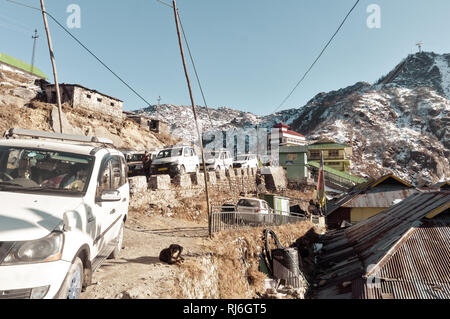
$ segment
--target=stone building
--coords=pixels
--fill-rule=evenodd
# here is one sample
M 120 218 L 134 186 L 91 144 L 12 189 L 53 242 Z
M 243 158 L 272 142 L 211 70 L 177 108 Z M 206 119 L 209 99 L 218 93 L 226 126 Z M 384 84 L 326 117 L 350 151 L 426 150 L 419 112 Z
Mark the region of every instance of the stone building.
M 149 131 L 162 134 L 170 134 L 170 125 L 158 119 L 152 118 L 142 114 L 138 114 L 130 112 L 124 112 L 124 113 L 127 118 L 132 120 L 139 124 L 142 127 L 149 130 Z
M 60 84 L 61 103 L 66 103 L 72 106 L 73 109 L 81 108 L 111 116 L 115 118 L 122 119 L 123 101 L 113 97 L 106 95 L 95 90 L 89 89 L 77 84 Z M 57 103 L 56 98 L 56 92 L 55 85 L 51 84 L 46 87 L 45 91 L 48 103 Z

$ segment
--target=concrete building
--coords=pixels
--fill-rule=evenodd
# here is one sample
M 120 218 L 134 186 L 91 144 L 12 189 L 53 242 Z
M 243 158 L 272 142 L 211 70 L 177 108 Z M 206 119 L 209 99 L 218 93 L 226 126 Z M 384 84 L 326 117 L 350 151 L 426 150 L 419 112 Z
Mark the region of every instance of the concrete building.
M 290 130 L 290 126 L 286 125 L 282 123 L 277 124 L 272 127 L 279 130 L 278 134 L 279 142 L 279 146 L 288 146 L 305 145 L 307 144 L 306 137 L 299 133 L 294 131 Z M 270 142 L 273 139 L 272 134 L 270 134 L 269 139 Z
M 320 162 L 321 152 L 323 152 L 324 161 L 324 165 L 336 170 L 341 171 L 347 171 L 351 164 L 352 148 L 351 146 L 345 144 L 341 144 L 329 139 L 322 139 L 308 146 L 308 157 L 310 161 L 315 161 Z
M 113 97 L 106 95 L 95 90 L 89 89 L 77 84 L 60 84 L 61 102 L 69 104 L 73 109 L 80 109 L 78 108 L 89 110 L 98 113 L 102 113 L 121 120 L 122 119 L 123 101 Z M 47 86 L 45 90 L 48 103 L 57 103 L 56 93 L 56 89 L 54 84 Z
M 132 120 L 139 124 L 142 127 L 149 130 L 149 131 L 162 134 L 170 134 L 170 128 L 169 124 L 158 119 L 152 118 L 142 114 L 138 114 L 130 112 L 124 112 L 127 118 Z
M 289 182 L 300 182 L 305 181 L 308 177 L 308 172 L 307 163 L 308 165 L 307 154 L 308 150 L 307 146 L 281 146 L 279 149 L 279 160 L 280 164 L 286 171 L 286 175 Z

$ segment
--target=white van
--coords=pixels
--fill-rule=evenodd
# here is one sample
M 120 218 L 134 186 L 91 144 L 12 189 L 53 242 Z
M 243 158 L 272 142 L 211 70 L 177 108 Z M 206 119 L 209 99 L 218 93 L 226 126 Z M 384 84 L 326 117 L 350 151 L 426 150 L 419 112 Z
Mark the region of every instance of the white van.
M 0 214 L 0 299 L 25 299 L 78 298 L 82 290 L 90 285 L 92 274 L 107 257 L 117 258 L 121 249 L 124 225 L 128 215 L 129 195 L 129 187 L 127 179 L 127 165 L 123 154 L 112 147 L 112 141 L 91 137 L 66 135 L 18 129 L 11 129 L 4 135 L 8 138 L 0 140 L 0 200 L 2 207 Z
M 215 151 L 211 151 L 205 152 L 205 156 L 206 168 L 208 170 L 214 170 L 216 171 L 232 169 L 233 167 L 233 159 L 230 152 L 224 149 L 220 149 L 222 150 Z M 201 165 L 201 169 L 203 168 Z

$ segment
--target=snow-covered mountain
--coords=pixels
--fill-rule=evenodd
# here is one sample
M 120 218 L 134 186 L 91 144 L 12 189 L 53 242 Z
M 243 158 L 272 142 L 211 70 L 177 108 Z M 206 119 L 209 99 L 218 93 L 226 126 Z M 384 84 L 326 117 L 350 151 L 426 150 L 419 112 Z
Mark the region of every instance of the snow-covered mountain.
M 353 85 L 339 90 L 318 94 L 303 107 L 283 111 L 267 116 L 257 116 L 252 113 L 234 110 L 229 108 L 209 109 L 210 121 L 205 108 L 198 107 L 198 116 L 206 131 L 212 126 L 216 129 L 224 129 L 254 126 L 269 127 L 278 122 L 286 123 L 295 130 L 305 135 L 311 140 L 327 137 L 353 146 L 353 164 L 350 170 L 356 175 L 377 177 L 387 172 L 392 172 L 408 181 L 418 184 L 438 181 L 450 178 L 449 160 L 450 136 L 448 129 L 450 118 L 450 54 L 441 55 L 430 52 L 421 52 L 407 57 L 393 70 L 374 84 L 359 82 Z M 137 111 L 161 118 L 170 123 L 175 134 L 189 140 L 196 140 L 196 132 L 191 107 L 185 106 L 162 105 L 156 112 L 157 106 Z

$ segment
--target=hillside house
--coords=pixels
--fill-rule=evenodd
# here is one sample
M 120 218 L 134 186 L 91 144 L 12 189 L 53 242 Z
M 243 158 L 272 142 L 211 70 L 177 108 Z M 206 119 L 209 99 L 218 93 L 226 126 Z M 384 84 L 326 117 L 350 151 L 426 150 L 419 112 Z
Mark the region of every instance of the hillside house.
M 142 127 L 149 130 L 149 131 L 162 134 L 170 134 L 170 125 L 158 119 L 152 118 L 142 114 L 137 114 L 129 112 L 124 112 L 124 113 L 128 119 L 130 119 L 134 121 Z
M 351 164 L 352 148 L 351 146 L 345 144 L 341 144 L 329 139 L 322 139 L 312 144 L 308 145 L 308 157 L 310 161 L 320 162 L 321 151 L 323 153 L 324 161 L 324 165 L 336 170 L 341 171 L 347 171 Z
M 308 150 L 306 146 L 281 146 L 279 149 L 279 161 L 280 165 L 286 170 L 286 176 L 289 182 L 300 182 L 305 181 L 308 177 L 308 173 L 307 162 L 308 164 L 307 155 Z
M 279 146 L 290 146 L 305 145 L 307 144 L 306 137 L 299 133 L 294 131 L 290 130 L 290 126 L 286 125 L 282 123 L 279 123 L 275 125 L 274 124 L 273 129 L 278 129 L 278 132 Z M 272 134 L 269 134 L 269 141 L 272 141 L 269 145 L 273 143 L 272 139 L 276 137 L 272 138 Z
M 3 70 L 27 74 L 28 76 L 32 76 L 36 78 L 36 80 L 44 80 L 48 77 L 38 68 L 27 63 L 17 59 L 13 57 L 0 52 L 0 70 Z
M 338 228 L 344 223 L 349 223 L 354 224 L 367 219 L 389 208 L 398 202 L 419 191 L 410 184 L 391 174 L 357 186 L 352 189 L 347 193 L 327 203 L 327 209 L 325 214 L 328 228 Z
M 448 248 L 450 244 L 450 191 L 437 191 L 435 192 L 415 193 L 398 204 L 358 224 L 345 229 L 330 232 L 320 239 L 323 246 L 317 258 L 316 270 L 317 274 L 315 280 L 319 283 L 319 287 L 315 289 L 313 297 L 319 299 L 450 299 L 450 275 L 449 271 L 450 255 Z
M 123 101 L 113 97 L 106 95 L 95 90 L 89 89 L 77 84 L 60 84 L 61 103 L 66 103 L 75 109 L 80 109 L 78 108 L 89 110 L 93 112 L 100 113 L 114 117 L 114 118 L 122 120 Z M 48 103 L 57 103 L 56 90 L 55 85 L 53 84 L 46 87 L 45 91 Z

